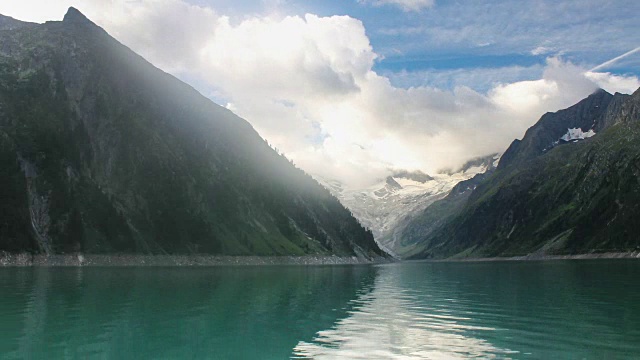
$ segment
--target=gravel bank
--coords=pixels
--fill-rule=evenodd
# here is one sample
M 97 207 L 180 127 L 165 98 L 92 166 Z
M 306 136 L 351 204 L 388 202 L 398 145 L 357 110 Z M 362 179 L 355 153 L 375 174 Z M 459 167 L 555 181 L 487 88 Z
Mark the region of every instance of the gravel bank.
M 321 256 L 225 256 L 203 255 L 142 255 L 122 254 L 106 255 L 84 254 L 44 255 L 36 255 L 23 253 L 17 254 L 0 252 L 0 267 L 13 266 L 231 266 L 235 265 L 242 266 L 275 265 L 324 265 L 369 264 L 390 262 L 390 259 L 383 258 L 367 259 L 355 257 Z
M 557 260 L 569 260 L 573 259 L 578 260 L 582 259 L 586 260 L 591 259 L 640 259 L 640 251 L 634 251 L 632 252 L 620 252 L 598 253 L 567 255 L 550 255 L 532 254 L 524 256 L 506 257 L 471 258 L 443 259 L 432 260 L 430 259 L 425 261 L 445 262 L 471 262 L 494 261 L 534 261 Z M 424 261 L 426 260 L 414 260 L 417 261 Z

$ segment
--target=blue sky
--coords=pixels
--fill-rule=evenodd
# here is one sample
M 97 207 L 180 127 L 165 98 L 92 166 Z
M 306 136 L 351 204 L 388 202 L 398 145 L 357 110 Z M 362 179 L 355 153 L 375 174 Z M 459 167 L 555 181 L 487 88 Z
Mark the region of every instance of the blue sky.
M 0 13 L 23 20 L 39 22 L 61 19 L 69 5 L 77 8 L 107 32 L 158 67 L 192 85 L 204 95 L 246 119 L 267 140 L 310 174 L 340 180 L 358 188 L 400 169 L 434 173 L 444 168 L 454 168 L 471 158 L 504 151 L 514 138 L 519 138 L 543 113 L 569 107 L 600 87 L 630 94 L 640 86 L 640 41 L 640 1 L 606 0 L 531 0 L 457 0 L 309 0 L 22 0 L 0 2 Z
M 300 15 L 311 13 L 322 16 L 347 15 L 363 22 L 374 50 L 380 56 L 373 69 L 394 79 L 393 73 L 408 73 L 449 71 L 456 69 L 476 70 L 502 68 L 520 68 L 514 75 L 514 70 L 505 72 L 508 81 L 539 78 L 548 56 L 557 56 L 587 68 L 591 68 L 640 46 L 640 24 L 636 16 L 640 11 L 640 1 L 604 1 L 600 0 L 564 1 L 453 1 L 435 0 L 432 6 L 426 6 L 418 10 L 407 10 L 396 4 L 377 4 L 373 1 L 346 1 L 342 0 L 308 1 L 293 0 L 277 1 L 225 1 L 193 0 L 194 5 L 214 5 L 240 19 L 251 13 L 260 13 L 276 10 L 283 14 Z M 605 68 L 609 73 L 625 75 L 638 75 L 640 71 L 640 52 Z M 425 85 L 427 79 L 416 76 L 412 83 L 397 81 L 397 86 Z M 482 90 L 487 88 L 486 82 L 472 83 L 467 81 L 466 85 Z M 450 85 L 459 84 L 451 78 Z

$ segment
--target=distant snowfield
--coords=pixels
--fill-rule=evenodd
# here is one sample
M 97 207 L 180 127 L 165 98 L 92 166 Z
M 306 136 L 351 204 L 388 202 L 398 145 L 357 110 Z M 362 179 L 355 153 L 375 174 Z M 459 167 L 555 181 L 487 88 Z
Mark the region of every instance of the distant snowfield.
M 475 164 L 465 167 L 453 174 L 444 173 L 431 175 L 432 179 L 424 182 L 417 181 L 403 176 L 392 176 L 381 180 L 373 186 L 362 188 L 351 188 L 336 180 L 329 180 L 318 177 L 315 178 L 322 184 L 348 208 L 364 227 L 371 229 L 378 244 L 393 255 L 395 246 L 394 241 L 390 235 L 399 224 L 405 219 L 416 215 L 420 213 L 434 202 L 446 196 L 456 184 L 497 166 L 500 156 L 496 155 L 483 163 Z

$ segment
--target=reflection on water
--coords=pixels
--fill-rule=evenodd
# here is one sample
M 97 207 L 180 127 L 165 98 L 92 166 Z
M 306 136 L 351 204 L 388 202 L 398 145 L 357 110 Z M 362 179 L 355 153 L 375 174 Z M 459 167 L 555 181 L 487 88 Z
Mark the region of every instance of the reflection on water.
M 158 268 L 138 268 L 0 269 L 0 358 L 113 358 L 117 359 L 166 358 L 273 359 L 289 358 L 293 347 L 302 339 L 311 340 L 317 330 L 330 326 L 352 309 L 349 301 L 371 290 L 376 270 L 370 267 L 336 266 L 314 267 L 283 267 Z
M 0 269 L 0 358 L 115 358 L 119 359 L 170 358 L 262 359 L 310 358 L 319 359 L 349 358 L 359 359 L 444 359 L 467 358 L 598 359 L 637 358 L 640 351 L 640 289 L 636 285 L 640 272 L 640 261 L 617 260 L 613 261 L 587 261 L 472 263 L 409 263 L 374 266 L 165 268 L 136 268 Z
M 313 342 L 300 342 L 294 350 L 295 358 L 332 359 L 340 358 L 359 359 L 450 359 L 476 357 L 485 358 L 497 355 L 507 355 L 514 352 L 504 349 L 499 349 L 486 340 L 474 337 L 474 333 L 489 332 L 498 330 L 492 327 L 473 325 L 465 304 L 449 292 L 451 284 L 439 283 L 429 284 L 427 279 L 428 291 L 423 287 L 416 289 L 402 287 L 408 281 L 407 276 L 416 275 L 406 272 L 404 266 L 390 265 L 384 267 L 377 278 L 374 289 L 371 293 L 364 294 L 352 302 L 355 308 L 349 312 L 349 317 L 338 321 L 332 328 L 318 332 Z
M 362 359 L 430 359 L 483 358 L 537 358 L 544 359 L 637 358 L 640 351 L 640 289 L 633 285 L 640 274 L 640 262 L 619 261 L 588 261 L 469 263 L 411 263 L 380 266 L 373 290 L 352 301 L 353 307 L 348 317 L 337 321 L 332 327 L 319 331 L 312 341 L 300 341 L 294 349 L 294 358 L 334 359 L 339 358 Z

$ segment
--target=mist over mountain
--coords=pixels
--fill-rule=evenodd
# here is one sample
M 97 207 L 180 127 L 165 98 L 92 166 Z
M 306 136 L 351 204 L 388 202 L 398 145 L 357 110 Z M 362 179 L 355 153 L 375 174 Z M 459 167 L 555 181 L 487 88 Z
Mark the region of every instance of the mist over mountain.
M 472 180 L 473 184 L 463 181 L 443 199 L 433 204 L 408 224 L 401 236 L 405 242 L 416 246 L 409 256 L 416 258 L 511 256 L 633 251 L 640 245 L 638 224 L 640 196 L 640 90 L 630 96 L 599 90 L 572 107 L 553 113 L 546 114 L 528 130 L 522 140 L 515 140 L 503 155 L 496 171 Z
M 118 42 L 74 8 L 70 8 L 62 21 L 36 25 L 0 16 L 0 181 L 0 250 L 57 253 L 80 251 L 90 253 L 201 253 L 243 255 L 333 254 L 347 256 L 371 257 L 382 255 L 371 234 L 326 189 L 271 148 L 247 122 L 201 95 L 192 88 L 158 69 Z
M 384 250 L 399 257 L 403 257 L 414 252 L 415 244 L 405 241 L 403 233 L 406 226 L 418 215 L 436 201 L 441 199 L 458 186 L 457 184 L 476 177 L 480 174 L 494 170 L 500 155 L 494 154 L 487 156 L 470 160 L 455 172 L 446 172 L 430 175 L 417 171 L 396 170 L 389 176 L 367 187 L 351 187 L 336 180 L 328 180 L 318 177 L 319 181 L 337 197 L 348 208 L 361 223 L 372 231 L 377 242 Z
M 638 42 L 640 1 L 564 0 L 490 0 L 486 1 L 386 0 L 313 1 L 303 0 L 0 0 L 0 105 L 0 351 L 0 359 L 415 359 L 634 359 L 640 350 L 640 233 L 640 46 Z

